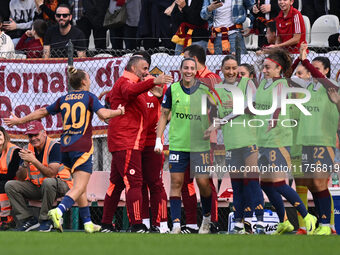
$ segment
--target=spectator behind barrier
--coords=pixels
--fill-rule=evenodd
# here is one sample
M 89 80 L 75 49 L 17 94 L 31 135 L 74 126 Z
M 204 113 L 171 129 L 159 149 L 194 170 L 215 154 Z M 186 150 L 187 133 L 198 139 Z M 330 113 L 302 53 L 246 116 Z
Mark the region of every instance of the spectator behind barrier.
M 72 0 L 73 4 L 71 6 L 73 13 L 74 21 L 78 28 L 84 33 L 85 37 L 85 45 L 87 49 L 89 45 L 89 38 L 91 34 L 91 30 L 93 32 L 94 41 L 96 49 L 106 49 L 106 32 L 107 30 L 103 28 L 103 23 L 105 15 L 109 5 L 110 0 L 102 0 L 98 1 L 88 0 Z
M 320 17 L 324 15 L 326 15 L 326 0 L 302 0 L 302 6 L 301 13 L 309 18 L 311 26 L 312 26 L 315 21 Z
M 18 42 L 20 37 L 24 34 L 27 29 L 31 29 L 35 12 L 35 4 L 34 0 L 11 0 L 9 4 L 10 10 L 10 18 L 8 22 L 6 21 L 3 28 L 12 39 L 14 44 Z
M 110 1 L 109 11 L 112 13 L 117 10 L 121 8 L 124 3 L 126 4 L 127 19 L 124 25 L 110 30 L 110 38 L 112 46 L 112 49 L 123 49 L 123 39 L 125 44 L 126 49 L 131 51 L 137 48 L 137 41 L 136 41 L 138 25 L 140 19 L 141 9 L 141 4 L 142 4 L 140 0 L 131 0 L 129 1 L 122 0 L 118 1 Z M 148 22 L 147 27 L 148 29 L 152 29 L 150 24 Z M 149 6 L 153 3 L 148 3 L 148 8 L 152 8 Z
M 61 4 L 68 4 L 69 1 L 67 0 L 35 0 L 36 7 L 36 11 L 34 19 L 42 19 L 46 21 L 49 25 L 54 24 L 56 24 L 55 13 L 55 11 L 58 5 Z
M 266 38 L 265 34 L 267 23 L 273 21 L 278 15 L 280 11 L 280 8 L 278 4 L 278 0 L 272 0 L 268 1 L 262 0 L 256 0 L 254 5 L 251 11 L 251 15 L 255 18 L 253 28 L 254 32 L 258 35 L 258 47 L 261 48 L 265 45 L 271 44 L 266 40 Z M 294 8 L 298 9 L 298 1 L 294 1 L 293 6 Z
M 237 1 L 237 5 L 234 1 L 216 1 L 212 2 L 212 4 L 210 0 L 204 0 L 200 16 L 205 20 L 208 20 L 211 33 L 208 45 L 208 49 L 211 54 L 228 54 L 229 52 L 233 53 L 236 52 L 236 40 L 237 36 L 241 36 L 241 48 L 242 54 L 247 54 L 243 37 L 241 33 L 243 28 L 242 24 L 246 19 L 246 12 L 252 8 L 255 3 L 251 0 L 247 0 Z M 245 35 L 249 35 L 249 30 L 245 31 Z
M 299 53 L 299 49 L 302 42 L 306 41 L 306 31 L 304 21 L 302 16 L 300 12 L 292 6 L 294 1 L 295 0 L 278 0 L 279 6 L 281 10 L 279 14 L 274 21 L 276 21 L 277 37 L 275 45 L 268 46 L 269 48 L 273 48 L 282 47 L 289 51 L 289 53 L 294 54 Z
M 47 24 L 44 20 L 38 19 L 33 22 L 33 25 L 31 30 L 27 30 L 24 35 L 23 34 L 15 48 L 17 50 L 21 50 L 25 52 L 27 56 L 27 58 L 40 58 L 42 57 L 43 49 L 43 40 L 45 33 L 47 29 Z
M 56 10 L 55 16 L 58 23 L 58 25 L 56 26 L 49 27 L 45 35 L 44 40 L 44 49 L 43 58 L 49 58 L 51 57 L 56 58 L 67 57 L 67 49 L 66 45 L 70 39 L 73 44 L 78 57 L 86 57 L 85 49 L 87 48 L 85 38 L 83 32 L 76 27 L 71 25 L 72 15 L 70 6 L 64 4 L 60 4 Z
M 3 18 L 4 17 L 0 16 L 0 58 L 5 58 L 5 59 L 9 58 L 13 58 L 14 50 L 14 45 L 11 38 L 6 34 L 2 31 L 3 23 Z
M 142 0 L 142 8 L 138 27 L 138 31 L 139 37 L 143 38 L 143 45 L 145 49 L 151 49 L 158 48 L 160 44 L 159 39 L 160 37 L 161 41 L 161 45 L 168 49 L 174 49 L 175 45 L 169 38 L 176 32 L 171 23 L 171 13 L 176 3 L 172 0 L 156 1 Z
M 176 27 L 179 27 L 176 33 L 172 38 L 172 42 L 176 43 L 175 55 L 178 55 L 182 53 L 183 49 L 192 44 L 197 44 L 206 49 L 209 36 L 208 23 L 200 17 L 200 13 L 202 8 L 203 0 L 190 1 L 180 0 L 175 0 L 176 4 L 171 14 L 171 16 L 173 23 Z

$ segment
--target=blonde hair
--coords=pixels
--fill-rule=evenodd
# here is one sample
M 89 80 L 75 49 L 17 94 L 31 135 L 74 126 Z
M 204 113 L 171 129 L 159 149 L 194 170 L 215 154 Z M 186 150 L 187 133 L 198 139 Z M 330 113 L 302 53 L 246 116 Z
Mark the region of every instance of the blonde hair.
M 86 72 L 80 69 L 76 69 L 75 67 L 71 66 L 68 67 L 69 82 L 70 86 L 74 89 L 77 90 L 81 88 L 82 86 L 82 80 L 84 80 L 86 76 Z

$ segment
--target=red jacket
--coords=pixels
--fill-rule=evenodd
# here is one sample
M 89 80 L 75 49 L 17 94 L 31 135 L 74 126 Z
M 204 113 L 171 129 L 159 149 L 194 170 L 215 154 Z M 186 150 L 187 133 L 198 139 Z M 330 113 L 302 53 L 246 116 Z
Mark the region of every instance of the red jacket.
M 38 39 L 26 37 L 28 36 L 25 34 L 23 34 L 20 39 L 15 49 L 18 50 L 22 50 L 26 52 L 27 58 L 40 58 L 42 57 L 43 47 L 42 41 Z
M 111 109 L 116 109 L 120 103 L 125 107 L 125 114 L 111 119 L 109 123 L 108 132 L 108 148 L 110 152 L 133 149 L 134 150 L 143 150 L 147 132 L 147 118 L 146 99 L 143 93 L 155 86 L 153 79 L 146 80 L 138 83 L 139 79 L 135 74 L 127 71 L 124 71 L 123 75 L 117 80 L 112 89 L 107 96 L 107 101 L 109 102 Z
M 296 45 L 292 45 L 287 47 L 284 47 L 292 54 L 299 54 L 300 44 L 306 40 L 306 31 L 304 21 L 302 16 L 300 12 L 296 9 L 291 6 L 288 14 L 285 18 L 282 11 L 280 11 L 279 15 L 275 18 L 277 31 L 277 36 L 279 36 L 281 40 L 281 42 L 285 42 L 292 38 L 294 34 L 301 34 L 300 42 Z

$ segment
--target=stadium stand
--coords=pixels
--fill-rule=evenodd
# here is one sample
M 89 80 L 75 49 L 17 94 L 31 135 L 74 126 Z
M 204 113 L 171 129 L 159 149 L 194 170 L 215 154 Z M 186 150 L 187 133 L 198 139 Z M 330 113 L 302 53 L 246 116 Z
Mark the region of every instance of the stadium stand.
M 314 22 L 314 23 L 311 30 L 311 39 L 310 46 L 313 47 L 328 47 L 328 41 L 324 39 L 327 38 L 331 35 L 337 33 L 339 30 L 339 20 L 337 16 L 333 15 L 324 15 L 320 17 Z
M 307 16 L 303 15 L 303 19 L 305 24 L 306 32 L 306 41 L 309 45 L 311 38 L 311 26 L 309 18 Z

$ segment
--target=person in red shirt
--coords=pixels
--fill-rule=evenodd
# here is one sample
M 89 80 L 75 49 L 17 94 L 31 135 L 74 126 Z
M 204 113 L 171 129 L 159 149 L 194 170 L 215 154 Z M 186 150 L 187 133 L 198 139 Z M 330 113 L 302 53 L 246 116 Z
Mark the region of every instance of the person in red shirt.
M 25 52 L 27 56 L 27 58 L 40 58 L 42 57 L 43 47 L 43 38 L 47 29 L 47 23 L 43 20 L 38 19 L 34 21 L 33 25 L 31 30 L 27 30 L 21 37 L 15 49 L 20 50 Z
M 149 74 L 148 70 L 149 66 L 146 60 L 141 57 L 135 56 L 130 59 L 122 76 L 117 80 L 112 89 L 106 96 L 111 108 L 121 104 L 125 106 L 125 115 L 117 118 L 117 121 L 109 121 L 108 134 L 108 148 L 112 155 L 111 171 L 110 178 L 110 185 L 106 194 L 104 202 L 104 208 L 102 220 L 102 224 L 112 224 L 112 217 L 116 210 L 121 193 L 126 188 L 126 204 L 131 226 L 129 231 L 142 233 L 147 231 L 146 227 L 142 222 L 141 212 L 142 206 L 142 194 L 141 190 L 143 182 L 142 171 L 142 157 L 141 153 L 144 148 L 147 132 L 146 128 L 147 122 L 147 115 L 146 102 L 144 93 L 151 89 L 158 84 L 164 84 L 172 82 L 172 77 L 163 74 L 154 79 L 145 80 L 145 77 Z
M 150 233 L 167 233 L 170 231 L 167 224 L 167 195 L 165 191 L 162 177 L 163 173 L 164 154 L 159 154 L 154 151 L 154 149 L 156 138 L 156 130 L 161 111 L 161 102 L 167 89 L 166 85 L 154 87 L 154 91 L 149 91 L 144 93 L 146 102 L 147 116 L 147 134 L 144 148 L 142 152 L 142 161 L 143 183 L 142 190 L 143 200 L 142 213 L 143 224 L 146 225 Z M 140 56 L 145 58 L 151 67 L 151 56 L 145 51 L 134 52 L 133 56 Z M 151 208 L 152 224 L 150 225 L 149 204 Z M 154 76 L 149 74 L 145 79 L 154 79 Z M 155 89 L 159 89 L 156 92 Z M 150 194 L 150 200 L 149 197 L 149 192 Z
M 184 233 L 198 233 L 197 218 L 197 200 L 195 188 L 193 182 L 193 178 L 190 178 L 190 171 L 187 170 L 185 173 L 185 178 L 184 183 L 182 189 L 182 197 L 186 219 L 186 226 L 183 226 L 181 232 Z M 196 78 L 208 85 L 210 88 L 214 88 L 214 86 L 222 81 L 220 77 L 216 74 L 210 71 L 205 64 L 206 60 L 206 56 L 205 51 L 201 46 L 197 45 L 192 45 L 184 48 L 184 57 L 187 58 L 189 57 L 194 58 L 197 64 L 197 69 Z M 217 194 L 215 186 L 210 178 L 210 182 L 212 190 L 211 224 L 210 231 L 213 233 L 218 231 L 218 221 Z M 210 139 L 211 143 L 211 149 L 217 142 L 217 136 L 216 132 L 212 134 Z M 211 158 L 213 158 L 213 150 L 211 150 Z
M 299 49 L 302 42 L 306 41 L 306 31 L 304 21 L 302 16 L 300 12 L 292 6 L 295 0 L 278 0 L 278 3 L 281 10 L 278 16 L 275 18 L 277 31 L 277 37 L 275 45 L 269 45 L 268 48 L 282 47 L 288 50 L 290 53 L 295 54 L 299 53 Z

